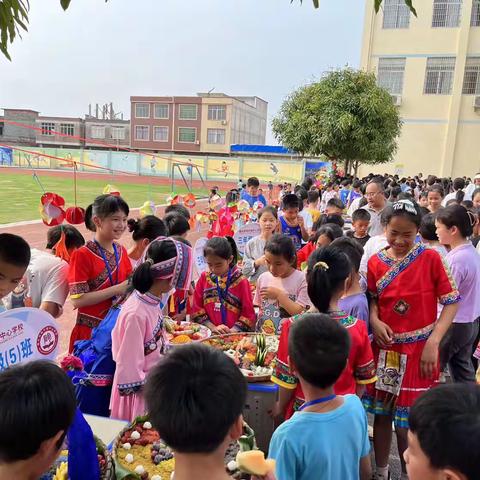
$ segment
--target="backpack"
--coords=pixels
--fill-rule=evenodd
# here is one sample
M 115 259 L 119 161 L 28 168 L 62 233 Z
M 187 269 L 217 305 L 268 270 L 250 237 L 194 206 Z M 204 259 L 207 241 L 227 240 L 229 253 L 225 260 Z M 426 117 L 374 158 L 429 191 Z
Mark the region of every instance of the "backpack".
M 111 335 L 121 309 L 120 304 L 111 308 L 105 317 L 97 327 L 93 329 L 91 339 L 77 341 L 74 346 L 73 355 L 81 359 L 85 368 L 72 378 L 75 388 L 78 405 L 82 413 L 108 417 L 113 380 L 116 365 L 112 357 L 112 340 Z

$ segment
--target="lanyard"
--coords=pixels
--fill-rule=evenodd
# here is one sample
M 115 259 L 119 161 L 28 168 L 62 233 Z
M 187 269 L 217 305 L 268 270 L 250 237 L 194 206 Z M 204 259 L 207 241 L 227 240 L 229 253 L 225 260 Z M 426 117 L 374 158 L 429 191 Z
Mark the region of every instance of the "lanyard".
M 119 258 L 117 249 L 115 243 L 113 243 L 113 248 L 115 256 L 116 268 L 116 281 L 115 283 L 113 282 L 112 271 L 111 271 L 109 263 L 106 257 L 105 251 L 101 245 L 95 239 L 95 242 L 99 249 L 105 265 L 107 270 L 109 279 L 112 287 L 113 286 L 117 284 L 118 284 L 119 268 Z
M 221 314 L 222 320 L 222 324 L 226 325 L 226 315 L 227 317 L 226 305 L 225 305 L 231 280 L 231 268 L 228 272 L 227 279 L 225 289 L 221 289 L 219 283 L 218 276 L 216 276 L 216 281 L 217 291 L 220 303 Z
M 325 403 L 336 398 L 336 394 L 334 394 L 321 398 L 319 398 L 305 403 L 300 407 L 299 407 L 298 411 L 301 411 L 308 407 L 310 407 L 318 404 Z

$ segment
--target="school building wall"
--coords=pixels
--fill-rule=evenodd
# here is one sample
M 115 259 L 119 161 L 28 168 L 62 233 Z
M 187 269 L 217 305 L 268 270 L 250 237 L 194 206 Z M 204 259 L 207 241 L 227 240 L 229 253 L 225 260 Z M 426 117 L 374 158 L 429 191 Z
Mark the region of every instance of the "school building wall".
M 398 108 L 403 121 L 402 131 L 398 143 L 399 148 L 392 162 L 375 167 L 363 166 L 360 170 L 360 176 L 373 171 L 379 173 L 388 172 L 403 175 L 414 175 L 420 172 L 442 176 L 471 176 L 480 170 L 480 108 L 474 108 L 475 97 L 480 95 L 480 6 L 477 0 L 461 0 L 450 2 L 437 2 L 434 7 L 434 0 L 424 0 L 414 3 L 419 17 L 410 14 L 408 27 L 385 27 L 384 16 L 391 14 L 393 8 L 402 8 L 403 1 L 385 0 L 378 14 L 374 13 L 374 0 L 366 0 L 364 32 L 361 60 L 361 67 L 378 75 L 380 59 L 405 59 L 402 91 L 390 92 L 401 96 L 401 104 Z M 427 66 L 429 59 L 442 59 L 447 57 L 455 57 L 455 65 L 450 93 L 425 93 Z M 470 80 L 474 82 L 475 92 L 465 93 L 466 70 L 469 70 Z M 433 26 L 444 14 L 453 22 L 451 26 Z

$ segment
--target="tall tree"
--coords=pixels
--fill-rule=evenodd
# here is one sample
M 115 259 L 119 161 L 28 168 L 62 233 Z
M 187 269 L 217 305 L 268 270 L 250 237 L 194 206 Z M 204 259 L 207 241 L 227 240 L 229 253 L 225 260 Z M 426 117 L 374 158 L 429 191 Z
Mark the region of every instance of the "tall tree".
M 320 81 L 302 87 L 290 94 L 283 103 L 279 112 L 272 122 L 273 131 L 278 141 L 287 147 L 304 155 L 324 155 L 333 161 L 344 161 L 347 167 L 360 163 L 367 164 L 379 164 L 391 161 L 397 147 L 397 141 L 401 128 L 401 121 L 398 110 L 393 104 L 390 94 L 384 89 L 377 86 L 374 74 L 347 68 L 326 73 Z
M 30 6 L 29 0 L 0 0 L 0 51 L 7 59 L 11 60 L 8 50 L 9 43 L 11 44 L 17 36 L 21 37 L 21 33 L 28 30 L 27 26 L 29 21 L 28 15 Z M 61 7 L 65 10 L 69 7 L 71 0 L 60 0 Z M 416 13 L 411 0 L 404 0 L 414 14 Z M 378 12 L 383 0 L 375 0 L 375 10 Z M 312 0 L 315 8 L 319 8 L 319 0 Z M 291 0 L 291 4 L 295 1 Z

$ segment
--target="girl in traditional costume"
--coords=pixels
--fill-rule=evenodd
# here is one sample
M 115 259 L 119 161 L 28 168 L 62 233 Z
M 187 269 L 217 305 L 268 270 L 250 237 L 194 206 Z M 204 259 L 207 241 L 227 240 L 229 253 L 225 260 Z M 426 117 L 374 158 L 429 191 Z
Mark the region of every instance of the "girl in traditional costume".
M 107 314 L 114 299 L 124 294 L 127 288 L 127 280 L 132 270 L 132 266 L 125 248 L 116 242 L 121 238 L 127 227 L 127 219 L 129 212 L 129 207 L 121 197 L 113 195 L 101 195 L 95 199 L 94 203 L 87 208 L 85 218 L 86 227 L 95 234 L 93 241 L 88 241 L 84 246 L 73 252 L 70 262 L 69 283 L 72 304 L 78 311 L 76 324 L 71 334 L 69 351 L 72 352 L 75 341 L 89 339 L 93 328 L 97 327 Z
M 334 386 L 334 390 L 337 395 L 356 394 L 361 395 L 365 389 L 365 385 L 376 381 L 375 366 L 371 347 L 365 322 L 349 315 L 338 308 L 338 302 L 350 285 L 353 268 L 352 264 L 346 254 L 334 246 L 330 246 L 314 251 L 310 257 L 307 271 L 308 293 L 317 311 L 328 314 L 339 323 L 347 329 L 350 339 L 350 350 L 346 367 Z M 271 380 L 280 387 L 279 400 L 274 412 L 274 416 L 281 416 L 287 419 L 305 403 L 305 398 L 299 382 L 289 363 L 288 354 L 288 344 L 290 328 L 297 317 L 289 319 L 283 324 L 277 356 L 276 367 Z
M 368 386 L 363 399 L 367 411 L 374 414 L 374 446 L 378 480 L 389 479 L 388 464 L 392 433 L 392 420 L 395 425 L 400 459 L 402 463 L 403 477 L 407 478 L 403 455 L 407 447 L 408 418 L 410 409 L 417 398 L 435 384 L 439 377 L 438 359 L 440 342 L 452 323 L 460 299 L 458 291 L 448 269 L 437 252 L 416 241 L 421 219 L 419 207 L 407 199 L 396 203 L 385 212 L 386 236 L 389 245 L 370 259 L 368 263 L 368 289 L 372 298 L 370 306 L 370 323 L 374 336 L 373 350 L 377 364 L 377 382 Z M 437 322 L 437 302 L 444 306 Z
M 207 241 L 204 250 L 204 254 L 209 270 L 208 272 L 203 272 L 196 285 L 193 302 L 192 315 L 192 321 L 204 324 L 216 334 L 223 334 L 237 331 L 249 331 L 253 330 L 256 318 L 253 306 L 251 287 L 248 281 L 237 266 L 237 249 L 235 243 L 231 237 L 214 237 Z
M 116 324 L 112 332 L 112 353 L 116 366 L 110 405 L 111 417 L 131 421 L 136 417 L 145 413 L 145 407 L 142 389 L 149 371 L 154 367 L 164 352 L 165 342 L 162 309 L 168 293 L 173 289 L 180 290 L 188 289 L 191 280 L 192 262 L 191 247 L 175 239 L 162 237 L 151 242 L 133 276 L 132 283 L 135 290 L 123 305 Z

